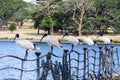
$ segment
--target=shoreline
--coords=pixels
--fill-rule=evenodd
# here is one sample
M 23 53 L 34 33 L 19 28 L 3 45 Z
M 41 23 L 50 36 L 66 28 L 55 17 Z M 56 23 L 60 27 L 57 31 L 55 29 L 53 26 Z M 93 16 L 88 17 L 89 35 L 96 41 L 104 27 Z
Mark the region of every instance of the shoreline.
M 41 30 L 40 31 L 40 35 L 37 34 L 37 29 L 17 29 L 19 30 L 15 30 L 12 34 L 12 32 L 8 30 L 4 31 L 0 31 L 0 40 L 13 40 L 13 38 L 14 38 L 16 33 L 19 33 L 20 34 L 20 38 L 23 39 L 25 39 L 33 41 L 39 41 L 41 39 L 42 35 L 42 34 L 47 33 L 45 31 Z M 115 41 L 115 42 L 119 42 L 120 44 L 120 35 L 116 34 L 112 35 L 104 35 L 107 36 Z M 87 35 L 94 40 L 98 39 L 97 38 L 97 35 Z M 63 35 L 55 35 L 57 34 L 53 35 L 60 40 L 61 40 L 61 39 Z M 77 38 L 82 39 L 82 36 L 76 36 Z

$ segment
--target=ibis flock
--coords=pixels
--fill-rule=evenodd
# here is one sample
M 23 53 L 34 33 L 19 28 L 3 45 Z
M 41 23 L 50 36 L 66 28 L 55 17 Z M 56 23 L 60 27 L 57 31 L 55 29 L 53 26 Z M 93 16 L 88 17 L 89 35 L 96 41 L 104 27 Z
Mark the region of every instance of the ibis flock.
M 68 34 L 69 33 L 65 33 L 61 39 L 63 39 L 67 41 L 67 42 L 71 44 L 72 48 L 71 46 L 71 50 L 73 50 L 75 45 L 82 45 L 84 43 L 88 45 L 89 46 L 95 45 L 97 43 L 89 37 L 85 35 L 81 38 L 83 39 L 78 39 L 78 38 Z M 27 59 L 28 54 L 28 50 L 39 50 L 40 49 L 37 45 L 37 44 L 31 42 L 31 41 L 23 39 L 21 39 L 19 34 L 16 34 L 14 40 L 18 45 L 24 49 L 25 49 L 25 54 L 24 59 Z M 55 47 L 62 48 L 62 45 L 57 38 L 52 35 L 46 34 L 45 34 L 41 37 L 40 42 L 46 42 L 51 48 L 50 52 L 54 51 L 53 50 L 54 45 Z M 95 38 L 101 41 L 105 43 L 103 44 L 108 44 L 113 43 L 113 40 L 107 37 L 102 34 L 101 34 Z

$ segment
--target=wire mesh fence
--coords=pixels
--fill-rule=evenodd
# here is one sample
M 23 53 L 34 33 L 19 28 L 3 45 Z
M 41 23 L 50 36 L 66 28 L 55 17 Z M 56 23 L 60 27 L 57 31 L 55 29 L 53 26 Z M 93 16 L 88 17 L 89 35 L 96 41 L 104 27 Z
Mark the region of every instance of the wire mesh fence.
M 118 48 L 113 47 L 115 46 L 110 46 L 109 48 L 106 46 L 103 47 L 99 47 L 99 49 L 98 51 L 93 49 L 83 48 L 83 51 L 79 52 L 75 50 L 64 50 L 63 54 L 62 56 L 58 56 L 51 52 L 49 52 L 46 54 L 42 56 L 40 52 L 35 52 L 36 56 L 36 59 L 29 60 L 29 59 L 26 60 L 17 56 L 12 55 L 8 55 L 0 57 L 0 60 L 5 58 L 7 57 L 14 58 L 21 61 L 21 68 L 11 67 L 5 67 L 0 69 L 0 71 L 4 70 L 15 69 L 16 71 L 20 71 L 20 75 L 18 79 L 7 78 L 4 80 L 23 80 L 23 72 L 31 72 L 36 71 L 37 76 L 36 79 L 37 80 L 50 80 L 48 76 L 52 77 L 51 78 L 51 80 L 114 80 L 112 79 L 116 76 L 114 74 L 120 71 L 116 70 L 120 68 L 120 57 L 119 59 L 120 53 L 118 52 Z M 26 61 L 32 62 L 33 60 L 36 64 L 36 68 L 31 70 L 28 70 L 24 69 L 24 65 Z M 58 59 L 59 57 L 60 61 L 53 61 L 53 57 L 57 59 Z

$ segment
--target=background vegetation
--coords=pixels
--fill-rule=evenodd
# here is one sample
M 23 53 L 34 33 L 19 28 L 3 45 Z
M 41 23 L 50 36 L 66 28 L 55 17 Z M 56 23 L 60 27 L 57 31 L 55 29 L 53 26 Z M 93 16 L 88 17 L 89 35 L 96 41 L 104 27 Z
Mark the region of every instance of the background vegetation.
M 16 23 L 17 25 L 22 26 L 24 22 L 23 20 L 26 19 L 32 19 L 35 21 L 34 24 L 34 28 L 38 29 L 38 33 L 39 35 L 39 30 L 42 29 L 46 31 L 50 34 L 58 33 L 62 33 L 67 32 L 72 33 L 76 35 L 80 35 L 84 33 L 91 34 L 96 34 L 100 32 L 101 31 L 105 33 L 106 34 L 111 33 L 107 31 L 109 30 L 107 29 L 111 29 L 115 34 L 119 34 L 120 32 L 120 1 L 118 0 L 64 0 L 66 1 L 60 0 L 36 0 L 36 4 L 24 2 L 23 0 L 0 0 L 0 14 L 1 24 L 5 24 L 6 25 L 12 22 Z M 2 25 L 1 26 L 2 28 Z

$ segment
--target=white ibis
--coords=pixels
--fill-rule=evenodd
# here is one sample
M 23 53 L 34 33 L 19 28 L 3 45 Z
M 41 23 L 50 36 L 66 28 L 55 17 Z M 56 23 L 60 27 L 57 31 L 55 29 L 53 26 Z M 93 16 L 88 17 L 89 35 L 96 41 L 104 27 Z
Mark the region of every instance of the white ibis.
M 103 35 L 103 32 L 100 32 L 100 36 L 97 37 L 99 40 L 104 42 L 105 46 L 106 53 L 107 51 L 108 47 L 107 49 L 107 44 L 109 44 L 113 43 L 113 40 L 108 37 Z
M 33 44 L 31 41 L 25 40 L 19 40 L 18 37 L 19 39 L 19 34 L 16 34 L 15 37 L 15 39 L 14 39 L 18 45 L 24 49 L 25 49 L 26 53 L 24 57 L 24 59 L 27 59 L 28 54 L 28 50 L 39 50 L 39 48 L 35 45 L 37 44 Z M 17 39 L 18 39 L 18 40 L 17 41 Z
M 107 44 L 113 43 L 113 40 L 105 36 L 102 35 L 98 37 L 99 40 L 105 42 L 103 43 Z
M 82 38 L 83 42 L 88 45 L 85 46 L 87 46 L 87 50 L 89 50 L 90 46 L 95 45 L 96 45 L 96 41 L 94 41 L 89 37 L 84 34 L 84 36 Z
M 40 43 L 42 41 L 47 43 L 50 47 L 51 45 L 51 53 L 53 50 L 53 46 L 55 46 L 59 48 L 62 48 L 62 46 L 59 42 L 57 38 L 51 35 L 45 34 L 44 34 L 40 40 Z
M 95 43 L 92 39 L 87 36 L 83 36 L 83 41 L 88 45 L 94 45 Z
M 82 41 L 81 40 L 76 38 L 77 37 L 72 36 L 67 33 L 65 33 L 62 38 L 63 39 L 67 40 L 68 43 L 72 44 L 72 46 L 71 50 L 73 50 L 74 46 L 75 45 L 82 44 Z

